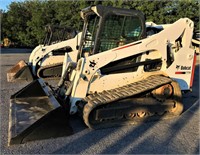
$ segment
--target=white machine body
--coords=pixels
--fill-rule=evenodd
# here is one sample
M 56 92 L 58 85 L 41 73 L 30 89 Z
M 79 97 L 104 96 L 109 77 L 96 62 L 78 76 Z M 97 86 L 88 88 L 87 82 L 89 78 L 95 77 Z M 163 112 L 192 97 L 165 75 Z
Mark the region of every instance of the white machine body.
M 99 92 L 119 87 L 133 82 L 143 78 L 146 76 L 154 74 L 164 74 L 174 79 L 179 83 L 181 90 L 189 90 L 192 85 L 195 63 L 195 51 L 191 47 L 192 37 L 194 24 L 190 19 L 186 18 L 182 18 L 172 24 L 169 24 L 160 32 L 144 39 L 112 49 L 107 51 L 83 58 L 79 59 L 77 64 L 76 73 L 72 75 L 73 83 L 73 87 L 70 99 L 71 105 L 70 113 L 72 114 L 77 111 L 76 102 L 82 99 L 87 95 L 95 92 Z M 145 72 L 143 66 L 138 67 L 136 72 L 125 73 L 105 75 L 101 75 L 101 68 L 109 63 L 125 58 L 139 54 L 143 54 L 140 61 L 144 61 L 148 59 L 162 59 L 162 65 L 159 71 L 152 72 Z M 172 61 L 168 67 L 167 60 L 169 56 Z M 177 45 L 177 40 L 181 37 L 181 45 Z M 91 62 L 94 62 L 95 66 L 94 64 L 91 68 Z M 70 58 L 70 52 L 69 55 Z

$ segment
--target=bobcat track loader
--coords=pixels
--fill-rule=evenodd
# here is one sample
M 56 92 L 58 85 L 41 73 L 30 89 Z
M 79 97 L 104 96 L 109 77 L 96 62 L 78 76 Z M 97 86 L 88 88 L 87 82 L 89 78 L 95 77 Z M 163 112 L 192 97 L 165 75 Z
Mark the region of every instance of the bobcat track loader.
M 191 89 L 193 82 L 196 56 L 195 55 L 195 50 L 192 45 L 192 40 L 194 24 L 189 18 L 182 18 L 172 24 L 168 24 L 163 30 L 153 35 L 147 37 L 147 33 L 144 15 L 140 11 L 102 6 L 99 5 L 86 8 L 81 11 L 81 16 L 84 20 L 84 24 L 79 50 L 66 54 L 64 59 L 62 75 L 57 87 L 53 87 L 40 78 L 32 82 L 24 88 L 12 95 L 10 104 L 11 108 L 10 113 L 9 144 L 16 144 L 38 139 L 43 139 L 69 135 L 73 132 L 69 124 L 69 117 L 73 114 L 78 113 L 89 128 L 95 129 L 121 125 L 135 124 L 152 120 L 172 118 L 181 114 L 183 110 L 182 97 L 182 91 L 187 91 Z
M 59 26 L 52 26 L 48 25 L 45 27 L 46 31 L 46 35 L 44 39 L 44 43 L 42 45 L 38 45 L 32 52 L 27 63 L 23 60 L 20 61 L 9 70 L 8 69 L 7 76 L 7 81 L 9 82 L 22 81 L 22 80 L 29 81 L 33 81 L 34 79 L 41 78 L 50 78 L 52 79 L 60 77 L 62 72 L 62 66 L 65 53 L 75 51 L 78 46 L 79 41 L 80 43 L 81 34 L 70 28 L 63 27 Z

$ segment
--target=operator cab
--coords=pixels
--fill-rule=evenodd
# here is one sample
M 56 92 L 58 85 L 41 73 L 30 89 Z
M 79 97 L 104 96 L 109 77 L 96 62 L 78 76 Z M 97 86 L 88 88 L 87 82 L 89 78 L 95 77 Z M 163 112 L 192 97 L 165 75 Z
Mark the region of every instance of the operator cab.
M 75 30 L 71 28 L 61 26 L 57 25 L 46 25 L 45 28 L 46 33 L 45 37 L 43 41 L 43 45 L 46 46 L 46 45 L 50 45 L 70 39 L 75 37 L 77 34 L 76 30 Z
M 129 10 L 125 9 L 101 6 L 102 5 L 96 5 L 98 6 L 93 6 L 86 8 L 81 11 L 81 16 L 84 20 L 84 24 L 82 37 L 79 49 L 80 56 L 82 57 L 87 55 L 91 55 L 106 51 L 129 43 L 137 41 L 146 37 L 146 33 L 145 20 L 143 13 L 139 11 L 133 10 Z
M 49 46 L 54 44 L 59 43 L 63 41 L 67 41 L 66 40 L 74 38 L 77 34 L 77 31 L 71 28 L 66 27 L 58 25 L 46 25 L 45 28 L 46 33 L 45 37 L 43 41 L 43 45 L 45 46 Z M 62 55 L 64 56 L 66 52 L 71 52 L 72 50 L 72 48 L 70 46 L 66 45 L 65 47 L 56 49 L 57 50 L 52 50 L 52 54 L 53 56 L 58 55 Z

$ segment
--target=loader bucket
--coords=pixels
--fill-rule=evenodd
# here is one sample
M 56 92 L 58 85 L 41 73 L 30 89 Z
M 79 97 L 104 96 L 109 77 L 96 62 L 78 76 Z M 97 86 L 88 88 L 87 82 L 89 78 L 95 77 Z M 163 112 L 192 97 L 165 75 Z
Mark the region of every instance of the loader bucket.
M 52 90 L 46 85 L 42 79 L 39 79 L 34 81 L 13 95 L 12 95 L 10 100 L 9 129 L 8 137 L 9 139 L 8 145 L 24 143 L 30 141 L 46 139 L 59 137 L 71 135 L 72 133 L 72 129 L 69 125 L 68 120 L 68 115 L 65 109 L 61 107 L 56 99 L 52 94 Z
M 22 60 L 20 61 L 14 66 L 9 70 L 8 69 L 7 76 L 7 81 L 9 82 L 13 82 L 19 80 L 33 81 L 33 79 L 34 79 L 30 69 L 28 65 L 25 63 L 26 62 Z

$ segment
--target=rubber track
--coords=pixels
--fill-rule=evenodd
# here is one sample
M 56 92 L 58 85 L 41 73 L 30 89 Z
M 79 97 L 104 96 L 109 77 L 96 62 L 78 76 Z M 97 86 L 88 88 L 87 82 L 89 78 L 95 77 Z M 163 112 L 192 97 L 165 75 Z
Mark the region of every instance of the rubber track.
M 60 62 L 62 63 L 57 63 L 49 65 L 43 66 L 38 69 L 37 76 L 40 78 L 44 78 L 46 80 L 54 80 L 60 78 L 59 76 L 52 75 L 52 76 L 47 78 L 47 77 L 40 76 L 41 72 L 42 72 L 46 69 L 48 69 L 58 66 L 62 65 L 64 63 Z
M 95 128 L 89 121 L 89 117 L 92 110 L 101 105 L 107 104 L 117 100 L 124 99 L 128 97 L 132 97 L 139 94 L 155 89 L 165 84 L 171 83 L 173 81 L 169 78 L 164 76 L 157 75 L 155 76 L 150 76 L 143 80 L 126 85 L 115 89 L 107 90 L 104 91 L 99 93 L 95 93 L 88 96 L 84 98 L 84 101 L 88 103 L 83 107 L 83 119 L 86 125 L 90 128 Z

